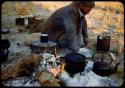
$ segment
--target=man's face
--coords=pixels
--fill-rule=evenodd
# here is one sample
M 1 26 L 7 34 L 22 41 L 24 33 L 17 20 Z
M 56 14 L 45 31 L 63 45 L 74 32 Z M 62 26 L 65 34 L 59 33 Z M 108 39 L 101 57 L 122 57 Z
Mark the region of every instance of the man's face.
M 82 13 L 86 15 L 87 14 L 91 11 L 92 8 L 83 6 L 82 4 L 79 4 L 79 8 Z

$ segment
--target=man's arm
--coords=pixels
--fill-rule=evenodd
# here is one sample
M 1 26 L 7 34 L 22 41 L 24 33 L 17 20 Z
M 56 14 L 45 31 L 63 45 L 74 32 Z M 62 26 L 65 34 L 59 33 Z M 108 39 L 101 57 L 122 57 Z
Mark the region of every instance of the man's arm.
M 83 41 L 85 45 L 86 47 L 88 43 L 88 39 L 87 28 L 87 23 L 85 17 L 83 17 L 83 24 L 82 29 Z
M 71 16 L 65 15 L 65 17 L 63 19 L 65 27 L 66 35 L 69 42 L 70 48 L 73 50 L 71 51 L 78 52 L 79 48 L 80 48 L 77 44 L 77 38 L 75 29 L 75 25 L 73 25 L 73 20 L 72 22 Z

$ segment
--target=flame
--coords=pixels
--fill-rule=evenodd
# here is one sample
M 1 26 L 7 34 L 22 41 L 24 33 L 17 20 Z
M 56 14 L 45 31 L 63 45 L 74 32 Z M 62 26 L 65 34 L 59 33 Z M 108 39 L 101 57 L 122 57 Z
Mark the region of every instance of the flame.
M 63 72 L 64 71 L 65 63 L 61 63 L 60 68 L 61 72 Z
M 48 69 L 50 73 L 51 72 L 54 76 L 55 77 L 61 72 L 62 73 L 64 71 L 65 63 L 60 63 L 62 64 L 58 67 L 50 68 Z

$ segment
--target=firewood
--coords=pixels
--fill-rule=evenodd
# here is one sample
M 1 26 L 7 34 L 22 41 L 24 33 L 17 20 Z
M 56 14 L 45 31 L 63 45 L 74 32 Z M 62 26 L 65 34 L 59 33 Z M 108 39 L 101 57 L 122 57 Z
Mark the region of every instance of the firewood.
M 35 55 L 36 56 L 30 57 L 32 56 L 24 56 L 27 57 L 22 59 L 21 57 L 19 60 L 18 59 L 16 63 L 12 63 L 7 65 L 7 66 L 2 69 L 2 73 L 1 78 L 3 80 L 5 80 L 18 77 L 19 76 L 26 76 L 24 75 L 28 76 L 31 75 L 34 70 L 34 69 L 40 61 L 41 59 L 41 58 Z

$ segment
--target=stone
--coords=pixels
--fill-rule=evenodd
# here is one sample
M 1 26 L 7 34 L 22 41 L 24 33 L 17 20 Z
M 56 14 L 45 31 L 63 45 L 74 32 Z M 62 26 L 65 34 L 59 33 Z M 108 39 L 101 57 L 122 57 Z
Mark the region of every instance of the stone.
M 58 81 L 54 76 L 53 74 L 47 71 L 42 71 L 44 72 L 38 72 L 35 77 L 36 81 L 37 79 L 41 85 L 41 86 L 46 87 L 61 87 L 61 86 L 58 82 Z

